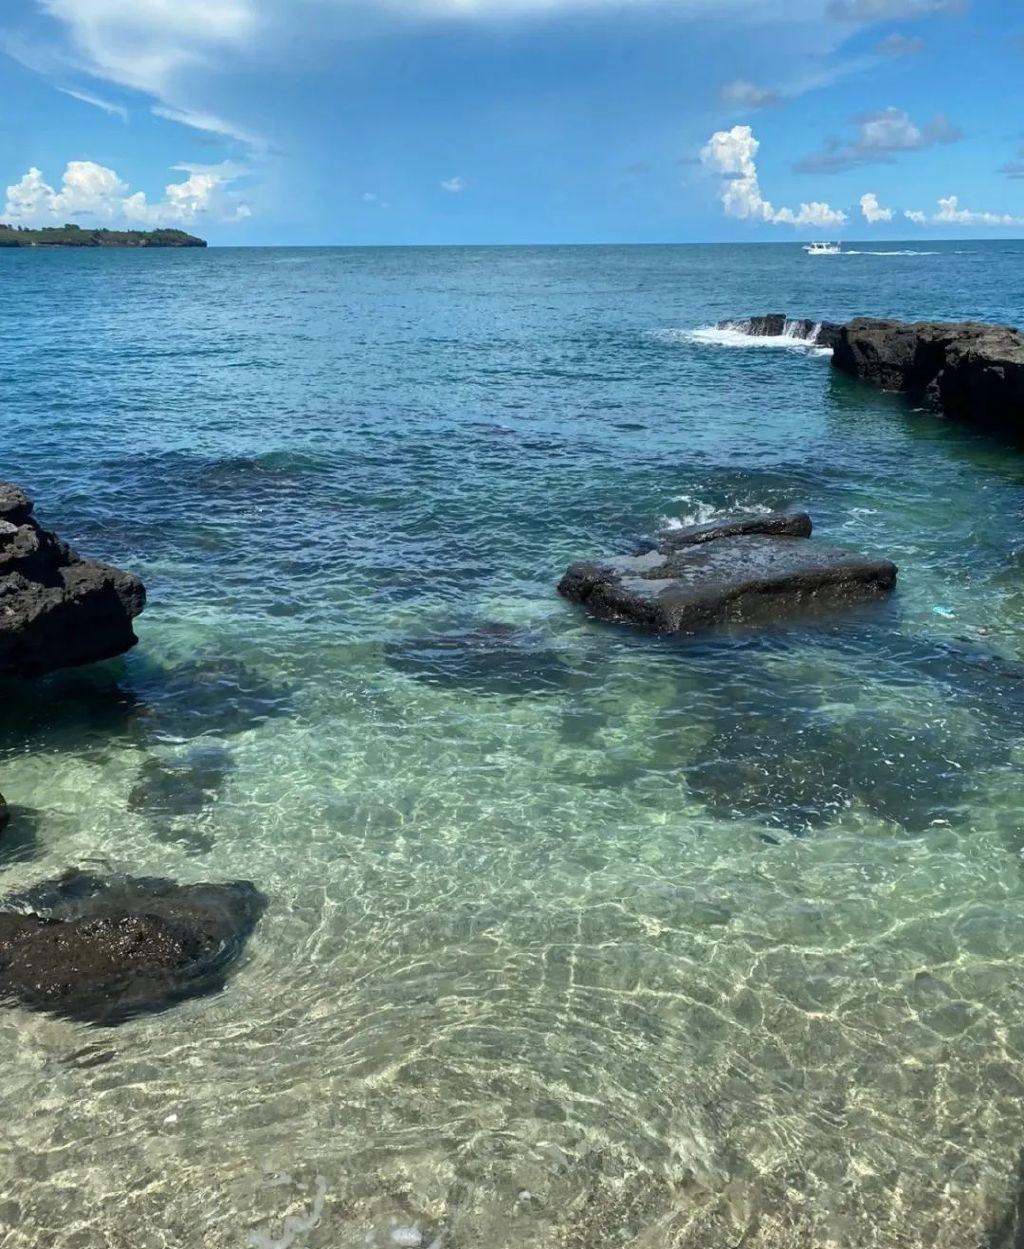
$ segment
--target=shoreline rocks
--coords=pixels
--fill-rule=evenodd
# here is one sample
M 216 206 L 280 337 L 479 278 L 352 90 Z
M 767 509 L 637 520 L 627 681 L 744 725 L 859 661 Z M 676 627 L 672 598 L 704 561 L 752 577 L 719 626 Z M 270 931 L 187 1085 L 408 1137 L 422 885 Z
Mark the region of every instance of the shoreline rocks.
M 559 594 L 583 606 L 591 616 L 610 622 L 627 623 L 656 633 L 691 634 L 721 626 L 764 624 L 821 611 L 853 606 L 888 596 L 894 587 L 898 571 L 893 563 L 810 541 L 811 523 L 805 512 L 734 517 L 717 525 L 670 531 L 655 549 L 642 554 L 571 565 L 558 585 Z
M 181 885 L 161 878 L 117 878 L 106 880 L 81 872 L 71 872 L 56 880 L 42 882 L 21 894 L 0 899 L 0 1005 L 16 1005 L 78 1021 L 113 1026 L 139 1014 L 161 1011 L 187 998 L 212 993 L 223 988 L 229 972 L 266 907 L 266 900 L 250 882 Z
M 138 642 L 131 623 L 145 606 L 146 593 L 142 582 L 130 573 L 80 556 L 53 533 L 42 528 L 33 517 L 33 503 L 20 487 L 0 482 L 0 677 L 41 675 L 58 668 L 78 666 L 118 656 Z
M 954 417 L 1019 433 L 1024 425 L 1024 334 L 1015 328 L 979 323 L 905 322 L 858 317 L 842 327 L 835 345 L 832 364 L 835 369 L 887 390 L 905 393 L 921 405 Z
M 886 390 L 907 394 L 915 404 L 955 418 L 1020 436 L 1024 422 L 1024 333 L 1013 327 L 976 322 L 944 323 L 858 317 L 843 325 L 788 318 L 782 313 L 719 322 L 718 328 L 738 330 L 754 337 L 793 338 L 831 349 L 833 369 Z
M 755 337 L 787 338 L 825 348 L 833 348 L 843 326 L 829 322 L 816 322 L 806 318 L 790 318 L 781 312 L 748 318 L 723 320 L 716 324 L 718 329 L 735 331 Z

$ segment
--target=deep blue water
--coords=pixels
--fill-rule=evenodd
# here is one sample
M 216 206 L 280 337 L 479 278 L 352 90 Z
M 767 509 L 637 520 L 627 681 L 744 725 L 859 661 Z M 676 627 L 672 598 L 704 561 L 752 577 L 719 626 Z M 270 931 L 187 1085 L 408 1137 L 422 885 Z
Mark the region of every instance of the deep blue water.
M 1020 764 L 1024 742 L 1024 460 L 1020 451 L 833 374 L 822 354 L 695 333 L 724 317 L 770 311 L 837 320 L 856 314 L 1017 322 L 1024 279 L 1024 243 L 852 244 L 853 255 L 809 259 L 795 246 L 0 252 L 0 476 L 28 487 L 41 518 L 83 551 L 139 571 L 151 591 L 137 650 L 119 662 L 2 692 L 0 784 L 17 817 L 0 851 L 0 883 L 13 889 L 76 864 L 193 880 L 250 877 L 272 904 L 226 992 L 105 1034 L 9 1009 L 0 1018 L 8 1144 L 0 1162 L 0 1244 L 14 1246 L 387 1246 L 402 1227 L 444 1247 L 981 1247 L 1013 1205 L 1024 1083 L 1024 912 Z M 894 558 L 902 573 L 893 602 L 841 618 L 681 645 L 594 625 L 553 593 L 564 566 L 578 555 L 621 553 L 665 523 L 783 505 L 807 507 L 822 537 Z M 86 1046 L 113 1057 L 95 1066 L 67 1058 Z

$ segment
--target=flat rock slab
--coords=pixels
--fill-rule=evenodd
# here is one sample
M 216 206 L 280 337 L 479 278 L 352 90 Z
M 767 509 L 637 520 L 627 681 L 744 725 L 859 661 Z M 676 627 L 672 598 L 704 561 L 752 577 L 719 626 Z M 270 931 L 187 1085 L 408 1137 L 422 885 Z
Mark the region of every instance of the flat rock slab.
M 690 634 L 719 626 L 769 623 L 813 612 L 851 606 L 889 595 L 895 584 L 898 569 L 889 561 L 867 557 L 798 536 L 779 536 L 750 529 L 765 518 L 736 518 L 727 532 L 706 540 L 666 544 L 646 554 L 571 565 L 559 584 L 559 594 L 584 606 L 591 615 L 603 620 L 627 623 L 661 633 Z
M 32 515 L 33 503 L 19 487 L 0 481 L 0 676 L 35 676 L 63 667 L 82 665 L 120 655 L 138 642 L 131 623 L 145 606 L 145 589 L 140 579 L 127 572 L 80 556 L 52 533 L 40 527 Z
M 0 900 L 0 1005 L 16 1005 L 86 1022 L 113 1026 L 139 1014 L 162 1010 L 183 999 L 219 990 L 266 905 L 266 900 L 250 882 L 184 885 L 158 878 L 99 878 L 86 873 L 74 872 Z

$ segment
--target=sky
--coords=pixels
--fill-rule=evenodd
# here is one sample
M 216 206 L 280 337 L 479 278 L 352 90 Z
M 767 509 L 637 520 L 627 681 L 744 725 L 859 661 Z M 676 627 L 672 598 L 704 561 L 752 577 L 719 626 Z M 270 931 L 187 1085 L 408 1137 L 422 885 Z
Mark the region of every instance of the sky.
M 2 0 L 0 21 L 0 221 L 24 225 L 64 224 L 184 228 L 219 244 L 415 244 L 687 242 L 1024 237 L 1024 6 L 1014 0 L 512 0 Z

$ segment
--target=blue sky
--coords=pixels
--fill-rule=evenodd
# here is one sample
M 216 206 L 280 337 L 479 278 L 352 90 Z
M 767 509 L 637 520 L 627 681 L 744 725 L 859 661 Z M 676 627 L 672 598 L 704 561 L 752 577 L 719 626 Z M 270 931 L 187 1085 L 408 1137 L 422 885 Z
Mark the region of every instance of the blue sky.
M 1024 236 L 1024 9 L 1006 0 L 602 0 L 6 0 L 0 19 L 0 112 L 0 219 L 36 224 L 180 225 L 219 243 L 428 243 L 782 241 L 820 236 L 903 238 Z

